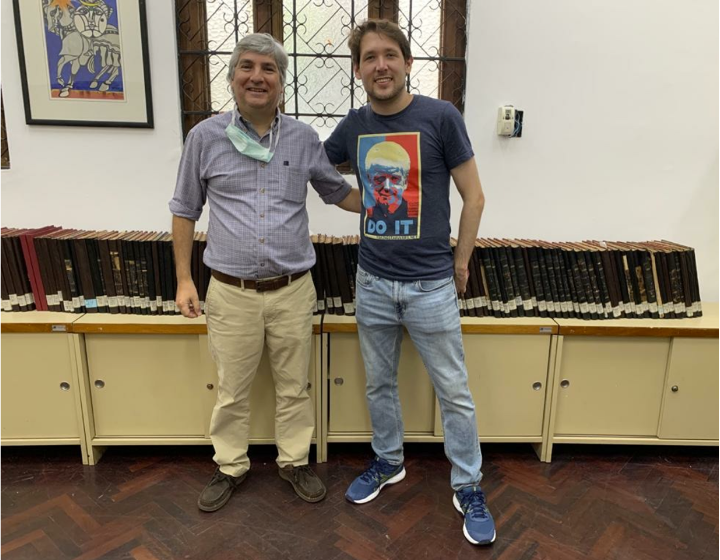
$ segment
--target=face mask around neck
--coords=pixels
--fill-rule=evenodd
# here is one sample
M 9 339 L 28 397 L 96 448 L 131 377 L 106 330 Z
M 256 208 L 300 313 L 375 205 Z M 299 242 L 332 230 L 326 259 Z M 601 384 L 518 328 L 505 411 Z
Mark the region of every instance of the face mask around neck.
M 269 142 L 270 148 L 266 148 L 261 145 L 235 124 L 237 112 L 237 107 L 233 113 L 232 119 L 225 130 L 227 136 L 239 153 L 262 162 L 269 163 L 273 156 L 279 140 L 281 120 L 278 123 L 278 132 L 277 130 L 275 145 L 273 145 L 273 129 L 271 124 Z

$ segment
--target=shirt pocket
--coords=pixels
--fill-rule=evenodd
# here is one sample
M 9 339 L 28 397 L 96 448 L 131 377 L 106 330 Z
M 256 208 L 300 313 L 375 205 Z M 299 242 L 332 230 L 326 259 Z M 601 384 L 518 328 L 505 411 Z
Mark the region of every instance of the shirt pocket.
M 297 203 L 305 203 L 307 195 L 307 184 L 310 178 L 309 169 L 300 167 L 283 166 L 283 170 L 280 175 L 280 191 L 282 199 Z

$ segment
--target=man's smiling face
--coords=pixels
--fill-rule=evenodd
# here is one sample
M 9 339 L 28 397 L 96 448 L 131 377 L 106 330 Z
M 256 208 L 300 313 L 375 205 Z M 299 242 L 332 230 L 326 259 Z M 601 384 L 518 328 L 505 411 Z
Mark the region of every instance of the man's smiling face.
M 237 64 L 231 85 L 235 99 L 241 112 L 259 110 L 275 109 L 279 102 L 282 86 L 277 65 L 273 57 L 266 55 L 250 52 L 245 52 L 241 56 Z

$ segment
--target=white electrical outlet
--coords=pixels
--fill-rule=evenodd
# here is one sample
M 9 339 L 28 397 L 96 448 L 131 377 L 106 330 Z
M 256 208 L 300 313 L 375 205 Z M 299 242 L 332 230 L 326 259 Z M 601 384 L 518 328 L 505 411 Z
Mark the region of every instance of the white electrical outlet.
M 501 136 L 512 137 L 515 125 L 515 107 L 508 105 L 507 106 L 503 106 L 498 109 L 497 130 L 497 134 Z

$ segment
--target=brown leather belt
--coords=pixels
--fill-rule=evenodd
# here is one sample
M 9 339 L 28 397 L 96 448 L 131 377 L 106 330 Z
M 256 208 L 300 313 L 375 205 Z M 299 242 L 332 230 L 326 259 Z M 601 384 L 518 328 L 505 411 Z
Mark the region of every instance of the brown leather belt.
M 274 291 L 288 285 L 292 282 L 297 280 L 304 276 L 308 271 L 299 272 L 292 275 L 288 275 L 264 280 L 248 280 L 237 278 L 212 269 L 211 274 L 215 279 L 226 284 L 246 289 L 256 290 L 258 292 Z

